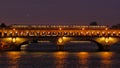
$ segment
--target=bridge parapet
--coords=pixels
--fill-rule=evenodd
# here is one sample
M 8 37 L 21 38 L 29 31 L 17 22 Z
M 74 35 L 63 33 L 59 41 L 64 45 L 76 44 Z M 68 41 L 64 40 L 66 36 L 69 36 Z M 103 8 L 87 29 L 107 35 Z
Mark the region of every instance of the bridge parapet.
M 20 29 L 0 29 L 0 37 L 19 37 L 26 36 L 24 37 L 35 36 L 99 36 L 97 37 L 101 36 L 116 37 L 120 37 L 120 30 L 115 30 L 111 29 L 107 30 L 89 30 L 91 29 L 87 30 L 83 30 L 85 29 L 81 30 L 77 29 L 76 31 L 76 29 L 74 30 L 68 29 L 70 30 L 61 30 L 63 29 L 55 30 L 41 30 L 27 29 L 22 30 Z

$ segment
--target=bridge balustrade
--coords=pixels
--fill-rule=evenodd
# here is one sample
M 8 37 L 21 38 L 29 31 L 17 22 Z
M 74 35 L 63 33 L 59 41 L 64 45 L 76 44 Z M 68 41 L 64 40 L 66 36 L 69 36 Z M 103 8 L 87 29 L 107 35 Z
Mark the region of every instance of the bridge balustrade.
M 7 37 L 7 33 L 5 32 L 4 31 L 4 36 Z
M 47 36 L 52 36 L 52 33 L 51 32 L 47 32 Z
M 64 30 L 60 29 L 62 30 L 5 30 L 0 32 L 0 36 L 3 37 L 12 36 L 10 37 L 15 36 L 120 36 L 120 31 L 116 30 Z
M 13 36 L 11 31 L 9 34 L 10 37 Z
M 41 35 L 42 36 L 46 36 L 47 33 L 46 32 L 42 32 Z
M 52 31 L 52 36 L 57 36 L 58 34 L 59 33 L 53 32 Z
M 57 34 L 58 36 L 62 36 L 64 34 L 62 32 L 58 32 Z
M 36 36 L 40 36 L 40 32 L 36 32 Z

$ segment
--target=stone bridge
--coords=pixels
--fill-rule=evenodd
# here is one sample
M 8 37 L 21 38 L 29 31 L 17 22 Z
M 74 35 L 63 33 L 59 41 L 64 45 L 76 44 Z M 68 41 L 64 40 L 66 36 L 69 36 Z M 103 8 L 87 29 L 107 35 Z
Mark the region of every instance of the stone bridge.
M 10 44 L 13 45 L 13 44 L 17 46 L 16 47 L 20 48 L 21 45 L 28 43 L 31 41 L 48 41 L 56 45 L 60 49 L 62 49 L 66 43 L 69 43 L 71 41 L 90 41 L 96 43 L 100 51 L 101 50 L 109 50 L 110 46 L 112 46 L 112 45 L 120 42 L 120 30 L 110 29 L 107 27 L 105 27 L 101 26 L 103 27 L 94 26 L 94 29 L 89 27 L 90 28 L 86 27 L 76 27 L 76 28 L 63 27 L 59 26 L 61 27 L 49 28 L 44 27 L 38 28 L 18 28 L 14 27 L 8 28 L 1 28 L 0 31 L 0 45 L 2 46 L 6 45 L 10 46 Z

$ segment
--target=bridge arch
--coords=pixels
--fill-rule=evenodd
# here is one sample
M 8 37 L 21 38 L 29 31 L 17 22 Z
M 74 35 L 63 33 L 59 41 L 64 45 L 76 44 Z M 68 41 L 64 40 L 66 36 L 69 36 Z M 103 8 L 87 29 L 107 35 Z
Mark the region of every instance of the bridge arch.
M 40 37 L 32 36 L 34 37 L 30 36 L 32 37 L 15 37 L 1 38 L 2 41 L 5 41 L 11 43 L 15 43 L 17 47 L 17 50 L 20 50 L 21 45 L 29 43 L 29 41 L 34 41 L 34 43 L 36 39 L 37 40 L 48 41 L 54 44 L 55 45 L 59 46 L 59 45 L 63 47 L 62 45 L 63 45 L 70 42 L 71 41 L 90 41 L 95 43 L 96 45 L 97 43 L 98 49 L 99 50 L 105 50 L 106 48 L 106 50 L 112 45 L 114 45 L 112 44 L 118 42 L 119 39 L 110 37 L 111 38 L 106 38 L 98 37 L 94 38 L 96 37 L 84 37 L 80 36 L 82 37 L 75 36 L 71 37 L 73 36 L 70 36 L 66 37 L 68 36 L 65 37 L 61 36 L 63 37 L 57 36 L 51 36 L 53 37 L 49 36 L 41 36 L 43 37 L 39 36 Z M 99 40 L 102 39 L 104 40 Z M 59 39 L 59 43 L 58 41 Z M 116 41 L 113 41 L 114 40 Z
M 89 41 L 87 42 L 92 42 L 87 44 L 91 44 L 93 43 L 94 44 L 96 45 L 90 45 L 92 46 L 96 46 L 98 51 L 100 51 L 105 50 L 102 48 L 104 48 L 102 44 L 94 40 L 87 40 L 86 42 Z M 63 45 L 64 47 L 68 46 L 66 47 L 70 46 L 68 45 L 73 46 L 75 44 L 73 43 L 73 45 L 69 45 L 71 44 L 73 42 L 76 42 L 74 41 L 70 42 L 72 41 L 69 41 L 63 44 L 65 45 Z M 79 40 L 78 42 L 77 40 L 78 44 L 77 46 L 79 47 L 81 43 L 79 43 L 80 41 L 84 41 L 83 40 Z M 85 41 L 82 45 L 83 47 L 83 44 L 86 44 Z M 61 50 L 62 50 L 62 49 L 61 48 Z M 63 48 L 63 50 L 64 50 L 64 49 Z
M 111 50 L 111 51 L 115 51 L 120 52 L 120 41 L 117 42 L 113 44 L 112 43 Z
M 21 50 L 21 46 L 28 44 L 28 45 L 34 43 L 32 44 L 36 43 L 40 44 L 40 42 L 46 43 L 45 42 L 50 44 L 54 46 L 55 46 L 57 38 L 58 37 L 54 38 L 56 37 L 51 38 L 47 37 L 41 37 L 39 38 L 30 38 L 26 39 L 22 42 L 17 45 L 17 50 Z

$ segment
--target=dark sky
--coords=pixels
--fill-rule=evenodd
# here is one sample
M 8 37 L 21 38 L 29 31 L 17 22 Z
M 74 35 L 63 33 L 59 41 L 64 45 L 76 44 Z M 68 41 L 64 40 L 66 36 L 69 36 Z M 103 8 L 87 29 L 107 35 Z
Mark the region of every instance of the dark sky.
M 97 21 L 100 25 L 108 25 L 119 24 L 120 22 L 120 0 L 0 0 L 0 22 L 5 22 L 7 24 L 18 24 L 16 23 L 23 24 L 76 24 L 87 25 L 91 22 L 93 21 Z

